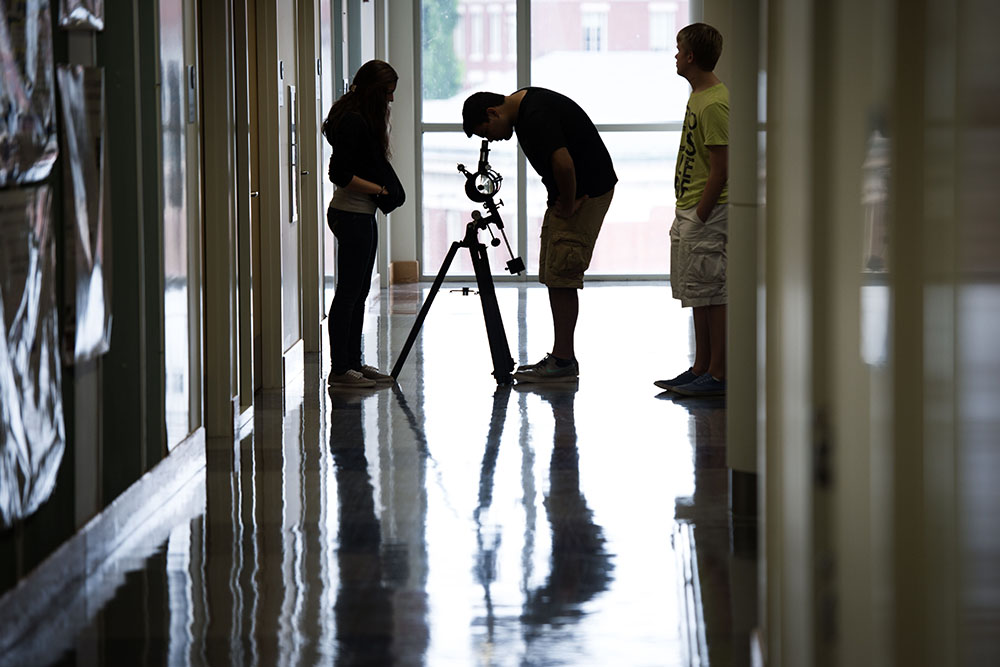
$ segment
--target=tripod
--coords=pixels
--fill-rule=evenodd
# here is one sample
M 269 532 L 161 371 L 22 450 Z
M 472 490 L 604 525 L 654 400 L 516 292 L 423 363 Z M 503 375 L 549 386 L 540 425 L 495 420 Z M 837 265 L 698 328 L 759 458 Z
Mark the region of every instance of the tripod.
M 397 379 L 403 365 L 456 254 L 460 248 L 467 248 L 470 254 L 480 297 L 494 369 L 492 374 L 500 385 L 511 383 L 514 366 L 499 309 L 485 245 L 479 241 L 479 230 L 487 230 L 491 234 L 491 246 L 499 246 L 501 242 L 488 227 L 492 224 L 497 227 L 512 258 L 505 265 L 511 274 L 518 274 L 525 270 L 523 261 L 518 257 L 514 257 L 503 229 L 503 224 L 493 197 L 499 190 L 502 179 L 488 164 L 488 140 L 483 140 L 481 148 L 478 172 L 471 173 L 460 163 L 457 169 L 466 176 L 466 193 L 472 201 L 481 202 L 490 215 L 484 216 L 477 210 L 473 210 L 463 238 L 452 243 L 439 271 L 391 372 L 393 379 Z

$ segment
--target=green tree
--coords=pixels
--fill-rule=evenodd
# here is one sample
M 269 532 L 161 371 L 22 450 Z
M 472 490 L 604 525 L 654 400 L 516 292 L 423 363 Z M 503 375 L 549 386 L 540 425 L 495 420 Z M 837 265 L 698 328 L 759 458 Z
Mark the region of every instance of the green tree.
M 461 69 L 454 48 L 454 32 L 458 19 L 457 0 L 422 0 L 422 57 L 423 94 L 425 99 L 441 99 L 451 97 L 459 91 L 461 83 Z

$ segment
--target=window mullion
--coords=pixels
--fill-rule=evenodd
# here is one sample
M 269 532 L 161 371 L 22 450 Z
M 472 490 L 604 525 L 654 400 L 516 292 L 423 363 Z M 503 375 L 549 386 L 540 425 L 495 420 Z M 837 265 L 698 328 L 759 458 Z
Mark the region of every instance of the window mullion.
M 531 11 L 530 0 L 517 0 L 516 18 L 517 28 L 517 54 L 516 61 L 517 85 L 518 89 L 531 85 Z M 517 191 L 517 253 L 519 257 L 527 257 L 528 246 L 527 221 L 527 162 L 522 150 L 518 146 L 516 183 Z M 522 279 L 526 280 L 530 271 L 526 271 Z

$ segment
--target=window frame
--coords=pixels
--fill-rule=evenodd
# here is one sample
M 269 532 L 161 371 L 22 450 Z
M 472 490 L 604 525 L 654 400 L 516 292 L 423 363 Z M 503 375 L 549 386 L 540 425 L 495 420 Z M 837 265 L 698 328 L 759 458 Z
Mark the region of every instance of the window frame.
M 517 175 L 512 179 L 505 174 L 505 187 L 516 186 L 517 211 L 500 209 L 506 226 L 510 226 L 510 216 L 514 215 L 517 232 L 515 253 L 520 258 L 528 255 L 527 204 L 528 164 L 519 146 L 517 152 Z M 531 0 L 515 0 L 514 23 L 516 27 L 516 90 L 531 85 Z M 461 123 L 425 122 L 423 118 L 424 100 L 422 39 L 414 41 L 415 54 L 417 135 L 418 134 L 416 164 L 424 164 L 424 134 L 464 132 Z M 626 132 L 680 132 L 683 127 L 683 120 L 651 123 L 594 123 L 600 134 Z M 427 266 L 423 256 L 424 240 L 423 191 L 422 186 L 417 189 L 415 205 L 419 213 L 416 217 L 417 247 L 421 281 L 430 281 L 435 279 L 440 266 Z M 587 281 L 661 281 L 669 279 L 668 266 L 664 272 L 635 274 L 628 273 L 587 275 Z M 528 270 L 518 276 L 492 274 L 496 283 L 537 281 L 537 266 L 534 271 Z M 422 35 L 422 1 L 416 0 L 418 9 L 415 13 L 417 35 Z M 464 273 L 445 276 L 446 281 L 467 281 L 474 276 Z M 593 8 L 592 3 L 585 3 L 585 9 Z M 506 9 L 501 9 L 501 15 L 506 15 Z M 607 14 L 603 25 L 607 26 Z M 666 230 L 663 241 L 667 242 Z

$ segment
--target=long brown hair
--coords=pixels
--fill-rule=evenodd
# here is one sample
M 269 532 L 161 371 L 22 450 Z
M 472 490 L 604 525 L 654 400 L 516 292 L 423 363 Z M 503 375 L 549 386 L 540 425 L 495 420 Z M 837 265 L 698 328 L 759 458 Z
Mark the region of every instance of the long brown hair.
M 390 156 L 389 143 L 389 93 L 394 89 L 399 77 L 395 70 L 386 62 L 377 59 L 368 61 L 359 68 L 347 93 L 333 104 L 323 125 L 323 133 L 330 141 L 337 125 L 345 114 L 351 112 L 358 112 L 368 124 L 387 158 Z

